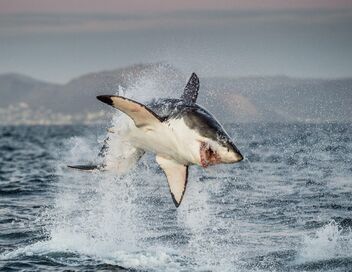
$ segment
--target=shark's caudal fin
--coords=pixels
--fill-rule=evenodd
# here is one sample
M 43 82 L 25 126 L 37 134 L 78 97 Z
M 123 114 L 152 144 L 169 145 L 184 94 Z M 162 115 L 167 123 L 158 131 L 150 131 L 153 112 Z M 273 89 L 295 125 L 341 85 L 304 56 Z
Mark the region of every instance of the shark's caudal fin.
M 155 124 L 163 121 L 163 119 L 150 109 L 146 106 L 133 100 L 121 96 L 109 95 L 101 95 L 96 97 L 97 99 L 120 110 L 129 116 L 134 122 L 137 127 L 141 127 Z
M 67 167 L 79 170 L 88 171 L 98 170 L 102 170 L 103 168 L 103 166 L 101 165 L 68 165 Z
M 194 73 L 193 72 L 184 90 L 184 92 L 180 99 L 184 100 L 186 103 L 190 103 L 191 104 L 196 102 L 198 94 L 200 83 L 199 85 L 199 80 L 198 76 Z
M 131 148 L 126 144 L 122 149 L 123 153 L 119 154 L 121 156 L 105 159 L 104 163 L 96 165 L 91 164 L 89 165 L 68 165 L 69 168 L 85 171 L 92 171 L 96 170 L 101 171 L 112 171 L 117 174 L 120 175 L 126 174 L 130 170 L 136 165 L 145 152 L 141 149 Z M 107 155 L 107 151 L 109 147 L 107 143 L 103 147 L 101 151 L 98 156 L 105 158 Z
M 188 176 L 188 166 L 183 165 L 171 160 L 158 156 L 156 156 L 156 160 L 160 166 L 163 170 L 167 178 L 171 195 L 173 200 L 176 207 L 179 207 L 183 198 L 186 188 Z

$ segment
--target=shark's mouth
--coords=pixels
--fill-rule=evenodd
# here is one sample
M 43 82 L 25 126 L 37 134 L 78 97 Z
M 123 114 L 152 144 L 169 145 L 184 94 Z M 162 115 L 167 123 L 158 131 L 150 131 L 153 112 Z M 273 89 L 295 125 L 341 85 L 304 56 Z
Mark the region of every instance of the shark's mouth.
M 215 164 L 220 163 L 221 159 L 218 153 L 212 149 L 211 149 L 210 145 L 205 143 L 206 142 L 201 142 L 200 147 L 200 160 L 202 167 L 206 168 L 207 166 Z

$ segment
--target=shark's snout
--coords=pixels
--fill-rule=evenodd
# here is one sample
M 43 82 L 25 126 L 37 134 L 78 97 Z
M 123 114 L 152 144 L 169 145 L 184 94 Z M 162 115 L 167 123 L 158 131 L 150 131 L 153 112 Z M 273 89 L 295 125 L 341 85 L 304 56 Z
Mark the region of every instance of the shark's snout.
M 239 162 L 243 160 L 244 158 L 242 154 L 238 151 L 237 151 L 235 152 L 234 153 L 234 161 L 232 162 Z
M 232 163 L 234 163 L 242 161 L 244 157 L 243 156 L 236 146 L 232 143 L 231 142 L 231 147 L 230 151 L 232 159 Z

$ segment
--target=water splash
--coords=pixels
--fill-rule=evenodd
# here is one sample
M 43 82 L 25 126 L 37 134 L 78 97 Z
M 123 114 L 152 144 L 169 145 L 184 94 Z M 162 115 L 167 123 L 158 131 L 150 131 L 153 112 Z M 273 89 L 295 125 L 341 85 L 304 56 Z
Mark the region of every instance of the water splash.
M 207 188 L 203 182 L 198 182 L 195 175 L 191 177 L 192 181 L 188 186 L 185 198 L 180 208 L 176 211 L 171 201 L 164 176 L 152 169 L 141 166 L 123 176 L 115 178 L 113 174 L 103 173 L 95 174 L 75 173 L 70 176 L 64 175 L 64 183 L 75 183 L 76 190 L 69 189 L 59 194 L 56 208 L 58 220 L 52 229 L 50 235 L 52 243 L 66 244 L 68 249 L 85 254 L 105 258 L 119 260 L 120 264 L 130 267 L 150 268 L 164 271 L 182 270 L 185 262 L 188 268 L 224 271 L 233 269 L 233 262 L 237 255 L 232 251 L 224 251 L 223 231 L 229 228 L 229 222 L 225 223 L 216 219 L 215 214 L 208 204 L 209 197 Z M 125 93 L 131 98 L 138 97 L 138 101 L 144 102 L 153 98 L 175 96 L 175 90 L 178 84 L 177 77 L 167 80 L 159 70 L 141 76 Z M 113 133 L 109 134 L 108 149 L 105 163 L 112 167 L 121 164 L 131 148 L 124 140 L 123 134 L 131 122 L 126 116 L 117 113 L 112 119 L 111 124 Z M 149 197 L 159 193 L 162 199 L 167 198 L 170 206 L 160 209 L 156 203 L 145 204 Z M 166 235 L 174 235 L 175 239 L 164 241 L 153 237 L 163 237 L 159 230 L 171 224 L 171 228 Z M 157 193 L 149 183 L 162 179 L 163 191 Z M 154 163 L 147 156 L 148 164 Z M 158 222 L 150 222 L 157 218 Z M 181 243 L 183 237 L 187 238 Z M 79 152 L 75 147 L 75 152 Z
M 126 88 L 125 93 L 128 97 L 136 100 L 143 103 L 150 101 L 151 99 L 166 98 L 177 98 L 181 96 L 184 87 L 186 83 L 187 78 L 177 71 L 172 68 L 170 65 L 161 64 L 152 69 L 143 71 L 138 78 L 134 78 L 133 83 Z
M 192 168 L 190 179 L 185 198 L 180 208 L 176 210 L 170 196 L 166 179 L 153 160 L 152 156 L 145 156 L 139 166 L 122 175 L 116 175 L 116 172 L 81 172 L 67 169 L 66 164 L 88 163 L 92 161 L 99 161 L 97 155 L 106 135 L 104 132 L 100 137 L 86 136 L 75 137 L 68 140 L 63 150 L 58 150 L 61 159 L 56 173 L 59 177 L 54 205 L 47 212 L 45 229 L 47 239 L 14 251 L 11 256 L 32 254 L 41 256 L 70 254 L 69 262 L 75 259 L 77 264 L 83 259 L 91 258 L 96 262 L 100 262 L 138 269 L 164 271 L 210 270 L 215 271 L 233 271 L 237 253 L 232 246 L 236 232 L 230 228 L 233 221 L 216 218 L 217 211 L 209 205 L 210 197 L 208 187 L 198 178 L 201 174 L 197 168 Z M 119 89 L 130 97 L 142 102 L 158 97 L 179 97 L 184 86 L 185 78 L 180 79 L 176 76 L 170 76 L 165 66 L 154 71 L 146 72 L 125 90 Z M 112 133 L 108 133 L 109 139 L 107 143 L 109 147 L 104 163 L 111 168 L 124 168 L 120 165 L 131 148 L 123 139 L 123 134 L 131 121 L 117 111 L 110 123 Z M 221 179 L 221 174 L 214 170 L 211 175 Z M 211 191 L 217 186 L 213 184 Z
M 211 217 L 210 209 L 207 203 L 208 195 L 203 183 L 191 182 L 187 191 L 187 197 L 177 213 L 171 201 L 167 209 L 160 210 L 161 214 L 153 213 L 154 203 L 150 204 L 149 209 L 145 206 L 146 197 L 155 195 L 155 191 L 148 190 L 148 184 L 158 179 L 164 179 L 159 172 L 141 166 L 120 177 L 112 173 L 97 173 L 71 172 L 61 171 L 60 187 L 52 214 L 53 222 L 48 228 L 49 240 L 45 242 L 47 247 L 58 251 L 73 252 L 90 256 L 110 262 L 114 262 L 128 267 L 174 271 L 182 269 L 182 264 L 185 260 L 194 263 L 195 267 L 214 268 L 219 262 L 208 262 L 209 254 L 216 254 L 216 250 L 221 253 L 220 248 L 215 248 L 216 240 L 208 239 L 206 233 L 214 221 Z M 130 98 L 138 97 L 138 101 L 143 102 L 152 98 L 174 96 L 177 79 L 165 80 L 165 76 L 159 70 L 143 75 L 131 86 L 125 91 Z M 131 148 L 124 142 L 123 133 L 128 128 L 130 120 L 117 112 L 111 122 L 111 132 L 108 143 L 109 148 L 104 162 L 112 167 L 120 164 Z M 186 244 L 181 245 L 176 241 L 169 241 L 165 244 L 158 240 L 150 241 L 154 237 L 160 236 L 158 229 L 168 224 L 167 219 L 171 214 L 176 216 L 177 224 L 181 231 L 175 231 L 176 236 L 183 233 L 190 238 Z M 82 156 L 91 157 L 92 150 L 96 150 L 97 143 L 81 138 L 74 138 L 69 141 L 70 147 L 66 155 L 69 160 L 75 160 Z M 164 187 L 162 198 L 170 199 L 166 181 L 162 180 Z M 156 217 L 160 220 L 156 225 L 148 221 Z M 154 162 L 147 158 L 149 164 Z M 146 218 L 145 213 L 150 215 Z
M 313 235 L 308 235 L 304 237 L 302 247 L 299 252 L 297 260 L 300 263 L 313 262 L 338 258 L 345 258 L 352 257 L 351 249 L 352 247 L 352 233 L 351 229 L 345 230 L 338 225 L 335 221 L 331 221 L 330 223 L 317 230 Z

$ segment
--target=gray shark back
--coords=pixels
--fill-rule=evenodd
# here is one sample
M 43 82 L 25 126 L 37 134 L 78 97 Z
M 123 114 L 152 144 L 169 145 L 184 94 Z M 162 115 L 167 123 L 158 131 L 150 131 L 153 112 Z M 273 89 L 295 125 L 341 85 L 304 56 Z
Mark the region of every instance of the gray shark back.
M 230 145 L 233 149 L 234 144 L 231 140 L 230 136 L 226 133 L 224 128 L 220 124 L 218 120 L 210 113 L 206 109 L 195 103 L 190 104 L 180 99 L 160 99 L 152 102 L 147 106 L 166 121 L 170 119 L 178 119 L 183 118 L 186 124 L 189 128 L 197 131 L 201 135 L 212 140 L 221 142 L 225 146 Z
M 154 111 L 157 115 L 166 120 L 176 115 L 180 112 L 188 105 L 186 104 L 185 104 L 183 100 L 179 99 L 165 98 L 167 99 L 161 99 L 153 100 L 149 103 L 147 105 L 150 109 Z

